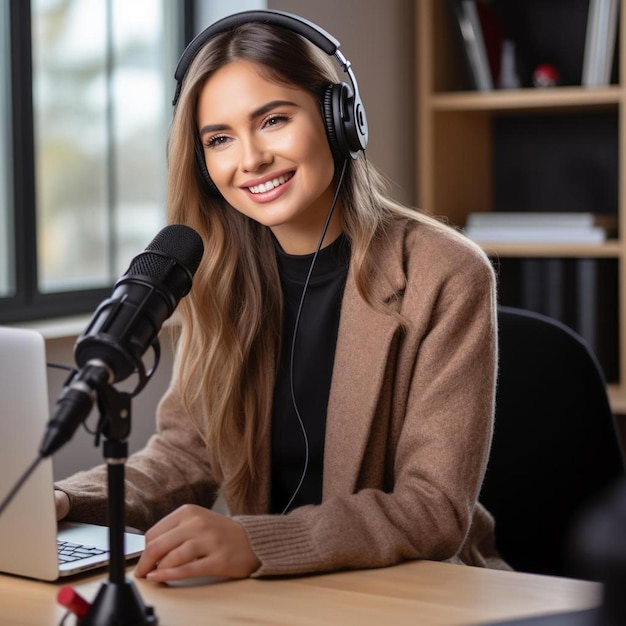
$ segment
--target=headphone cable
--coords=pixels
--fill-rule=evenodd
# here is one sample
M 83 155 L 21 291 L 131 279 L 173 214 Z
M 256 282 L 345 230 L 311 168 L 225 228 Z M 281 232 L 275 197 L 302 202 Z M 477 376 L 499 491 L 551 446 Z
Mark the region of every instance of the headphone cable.
M 312 259 L 304 285 L 297 312 L 292 338 L 290 356 L 289 376 L 291 397 L 293 407 L 303 436 L 305 452 L 304 466 L 297 486 L 291 497 L 281 513 L 282 516 L 288 511 L 294 500 L 301 488 L 308 470 L 309 460 L 309 442 L 305 426 L 298 407 L 295 391 L 294 373 L 295 350 L 297 334 L 300 322 L 301 315 L 306 295 L 316 261 L 325 237 L 339 196 L 347 166 L 347 160 L 344 160 L 337 186 L 322 232 Z

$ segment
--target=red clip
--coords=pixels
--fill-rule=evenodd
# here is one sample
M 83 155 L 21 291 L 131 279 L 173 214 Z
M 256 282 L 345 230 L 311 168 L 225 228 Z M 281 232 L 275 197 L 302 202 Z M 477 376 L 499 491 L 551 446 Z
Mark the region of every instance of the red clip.
M 82 618 L 86 616 L 91 606 L 92 605 L 88 602 L 71 587 L 69 586 L 64 586 L 57 592 L 57 599 L 58 603 L 65 607 L 79 618 Z

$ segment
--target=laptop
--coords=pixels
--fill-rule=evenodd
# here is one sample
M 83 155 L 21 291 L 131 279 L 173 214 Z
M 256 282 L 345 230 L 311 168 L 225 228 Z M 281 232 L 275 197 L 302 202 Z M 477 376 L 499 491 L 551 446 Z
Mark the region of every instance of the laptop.
M 52 459 L 42 460 L 0 517 L 0 572 L 49 581 L 108 565 L 109 527 L 65 522 L 57 523 L 54 500 Z M 4 499 L 36 457 L 49 419 L 49 406 L 45 342 L 41 334 L 33 330 L 0 327 L 0 503 Z M 143 550 L 145 544 L 143 535 L 125 533 L 125 549 L 127 558 L 138 557 Z

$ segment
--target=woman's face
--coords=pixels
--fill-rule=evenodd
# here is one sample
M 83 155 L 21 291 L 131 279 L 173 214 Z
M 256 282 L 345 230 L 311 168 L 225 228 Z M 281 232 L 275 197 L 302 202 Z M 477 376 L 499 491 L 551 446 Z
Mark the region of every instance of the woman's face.
M 285 251 L 294 254 L 306 254 L 315 249 L 333 198 L 334 163 L 326 136 L 319 105 L 315 98 L 302 89 L 269 81 L 263 77 L 257 65 L 247 61 L 238 61 L 222 67 L 209 78 L 201 91 L 197 111 L 200 137 L 209 174 L 219 191 L 236 210 L 270 228 Z M 325 243 L 331 242 L 341 232 L 339 210 L 334 214 Z

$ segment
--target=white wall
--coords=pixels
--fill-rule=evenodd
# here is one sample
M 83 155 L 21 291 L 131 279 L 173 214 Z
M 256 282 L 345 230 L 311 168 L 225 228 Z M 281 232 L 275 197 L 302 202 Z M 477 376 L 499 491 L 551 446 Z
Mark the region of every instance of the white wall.
M 255 10 L 267 8 L 267 0 L 196 0 L 195 13 L 196 31 L 199 32 L 215 21 L 221 18 L 236 12 L 247 10 Z

